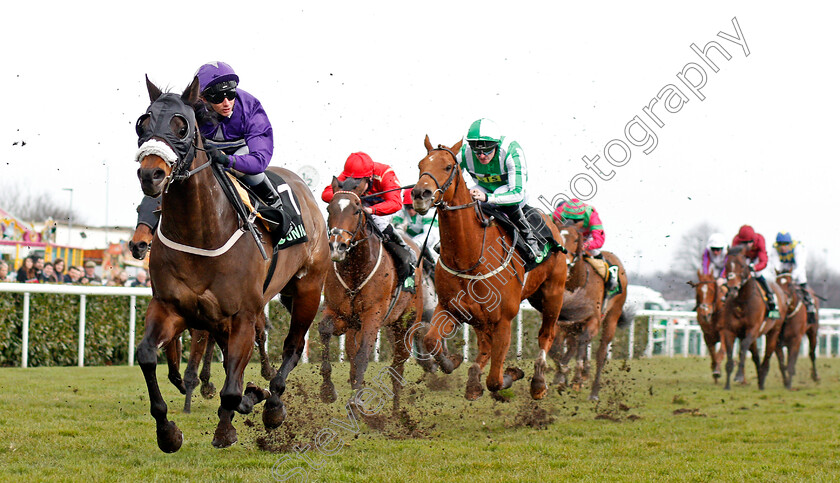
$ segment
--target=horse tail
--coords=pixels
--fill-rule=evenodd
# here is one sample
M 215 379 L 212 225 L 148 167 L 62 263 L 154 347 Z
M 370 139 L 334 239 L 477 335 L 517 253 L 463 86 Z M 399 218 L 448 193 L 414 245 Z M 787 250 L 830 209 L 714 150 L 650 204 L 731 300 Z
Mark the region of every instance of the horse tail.
M 635 317 L 635 309 L 625 304 L 620 315 L 617 323 L 617 327 L 622 329 L 628 327 Z
M 562 309 L 558 318 L 558 322 L 570 322 L 581 321 L 591 316 L 595 309 L 594 305 L 588 297 L 584 288 L 581 287 L 572 292 L 566 291 L 564 296 Z

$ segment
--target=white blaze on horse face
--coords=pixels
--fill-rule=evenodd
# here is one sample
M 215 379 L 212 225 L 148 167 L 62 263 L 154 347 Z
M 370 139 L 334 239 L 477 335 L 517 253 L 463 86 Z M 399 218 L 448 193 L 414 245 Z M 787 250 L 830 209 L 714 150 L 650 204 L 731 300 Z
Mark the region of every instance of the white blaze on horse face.
M 352 202 L 348 199 L 340 199 L 337 204 L 338 204 L 339 209 L 343 212 L 350 204 Z
M 705 300 L 705 298 L 707 291 L 707 287 L 705 284 L 701 286 L 701 291 L 703 299 Z
M 566 237 L 569 233 L 569 231 L 565 229 L 564 229 L 560 231 L 560 235 L 562 240 L 562 242 L 565 246 L 566 241 Z

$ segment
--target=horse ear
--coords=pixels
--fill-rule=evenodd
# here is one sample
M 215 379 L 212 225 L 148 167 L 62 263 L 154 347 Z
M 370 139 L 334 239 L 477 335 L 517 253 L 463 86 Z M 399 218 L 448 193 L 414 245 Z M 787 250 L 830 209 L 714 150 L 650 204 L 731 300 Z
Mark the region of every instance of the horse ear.
M 162 91 L 149 80 L 148 75 L 146 75 L 145 78 L 147 87 L 151 102 L 155 102 L 162 94 Z
M 700 278 L 702 274 L 700 269 L 697 269 L 698 280 L 699 278 L 700 280 Z
M 431 152 L 431 151 L 433 148 L 431 143 L 430 142 L 428 135 L 425 136 L 424 145 L 427 150 L 427 153 Z
M 193 105 L 197 103 L 199 96 L 199 81 L 197 76 L 195 76 L 190 85 L 186 88 L 181 97 L 184 102 L 188 105 Z
M 452 146 L 451 151 L 455 153 L 457 153 L 459 152 L 461 148 L 463 143 L 463 138 L 456 143 L 456 144 Z
M 331 184 L 331 188 L 333 191 L 334 194 L 339 188 L 339 181 L 337 177 L 333 176 Z

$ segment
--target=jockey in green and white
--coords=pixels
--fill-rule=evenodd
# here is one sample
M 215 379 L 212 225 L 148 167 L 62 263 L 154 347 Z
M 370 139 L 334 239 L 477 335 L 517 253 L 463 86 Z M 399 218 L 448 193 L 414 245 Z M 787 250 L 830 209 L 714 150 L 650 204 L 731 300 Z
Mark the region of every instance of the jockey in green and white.
M 528 222 L 522 209 L 527 204 L 528 198 L 526 189 L 527 169 L 524 152 L 518 142 L 502 135 L 501 131 L 494 121 L 483 118 L 472 123 L 456 159 L 462 168 L 469 175 L 465 177 L 473 199 L 495 205 L 514 223 L 529 248 L 532 260 L 539 263 L 543 257 L 541 248 L 533 229 Z

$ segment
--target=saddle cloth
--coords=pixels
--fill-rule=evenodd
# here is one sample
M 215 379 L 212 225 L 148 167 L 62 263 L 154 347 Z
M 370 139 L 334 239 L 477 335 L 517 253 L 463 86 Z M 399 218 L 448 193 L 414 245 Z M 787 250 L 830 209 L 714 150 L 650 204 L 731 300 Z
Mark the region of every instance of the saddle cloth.
M 609 265 L 606 260 L 595 258 L 589 256 L 585 256 L 584 259 L 594 268 L 596 272 L 600 277 L 606 281 L 609 277 L 608 269 Z
M 562 245 L 555 240 L 550 228 L 545 222 L 541 215 L 540 211 L 525 204 L 522 209 L 538 240 L 540 249 L 543 255 L 543 261 L 548 258 L 549 252 L 554 252 L 562 249 Z M 493 216 L 496 222 L 510 233 L 511 235 L 519 230 L 516 227 L 501 210 L 494 205 L 486 203 L 481 203 L 481 209 L 486 216 Z M 522 235 L 518 235 L 517 240 L 516 247 L 520 254 L 521 258 L 525 264 L 525 272 L 529 271 L 539 264 L 530 260 L 530 251 Z
M 258 204 L 257 216 L 271 235 L 274 246 L 281 250 L 309 240 L 307 235 L 300 210 L 300 205 L 296 195 L 288 184 L 283 178 L 274 172 L 266 171 L 265 173 L 274 185 L 281 198 L 283 214 L 279 214 L 275 208 L 265 206 L 262 202 Z M 227 172 L 237 190 L 239 196 L 248 209 L 253 213 L 256 202 L 256 197 L 242 185 L 238 179 Z M 283 237 L 277 221 L 271 220 L 279 215 L 289 220 L 289 228 L 287 236 Z

